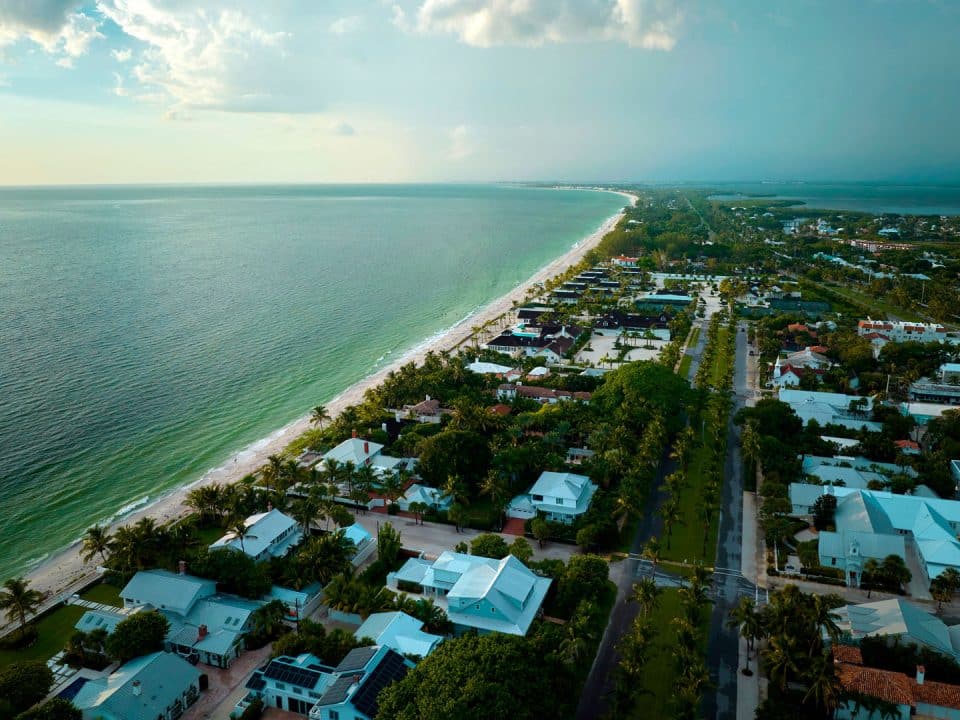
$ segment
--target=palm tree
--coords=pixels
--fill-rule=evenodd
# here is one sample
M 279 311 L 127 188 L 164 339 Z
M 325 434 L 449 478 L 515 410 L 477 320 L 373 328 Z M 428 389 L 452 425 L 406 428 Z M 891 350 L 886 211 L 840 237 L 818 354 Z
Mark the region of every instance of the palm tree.
M 414 514 L 415 524 L 422 524 L 424 515 L 430 510 L 430 505 L 418 501 L 410 503 L 408 507 L 410 512 Z
M 390 473 L 382 480 L 381 487 L 381 492 L 391 506 L 403 495 L 408 473 L 404 469 L 400 469 L 392 473 Z
M 645 545 L 642 552 L 642 557 L 651 561 L 653 566 L 653 574 L 654 574 L 661 558 L 661 545 L 657 537 L 654 536 L 649 539 Z
M 220 516 L 224 502 L 224 488 L 218 484 L 211 484 L 192 489 L 187 495 L 186 504 L 199 514 L 202 523 Z
M 323 423 L 330 420 L 331 416 L 327 408 L 323 404 L 313 407 L 311 414 L 311 423 L 322 429 Z
M 0 593 L 0 610 L 4 610 L 9 620 L 19 620 L 21 637 L 25 631 L 27 615 L 35 613 L 43 599 L 43 595 L 38 591 L 29 587 L 29 581 L 21 577 L 6 580 L 3 585 L 3 589 Z
M 873 558 L 869 558 L 864 563 L 861 574 L 861 584 L 867 584 L 867 594 L 868 600 L 871 596 L 872 590 L 874 583 L 879 576 L 880 566 L 879 562 Z
M 809 678 L 809 687 L 802 702 L 813 700 L 816 706 L 823 712 L 826 717 L 833 717 L 835 709 L 841 700 L 842 688 L 831 657 L 829 653 L 823 653 L 813 660 L 812 666 L 806 671 Z
M 481 494 L 488 495 L 493 505 L 497 511 L 498 517 L 499 527 L 503 528 L 503 513 L 509 498 L 510 490 L 505 478 L 499 473 L 492 469 L 482 482 L 480 488 Z
M 628 600 L 637 602 L 640 606 L 642 616 L 647 616 L 651 613 L 659 606 L 662 589 L 657 586 L 655 580 L 649 577 L 645 577 L 633 585 L 632 592 Z
M 241 551 L 245 553 L 244 540 L 248 534 L 248 526 L 244 517 L 237 516 L 228 520 L 226 527 L 227 533 L 232 533 L 239 542 Z
M 321 508 L 321 500 L 315 493 L 311 492 L 305 497 L 298 499 L 292 504 L 291 511 L 291 516 L 302 526 L 304 535 L 307 536 L 310 534 L 310 527 L 315 518 L 320 514 Z
M 451 498 L 454 504 L 462 506 L 466 506 L 470 504 L 470 499 L 468 490 L 466 485 L 458 475 L 449 475 L 441 490 L 443 496 Z
M 103 526 L 96 525 L 87 529 L 82 544 L 82 557 L 84 562 L 88 562 L 94 557 L 99 554 L 104 562 L 106 561 L 106 552 L 110 547 L 111 537 L 107 528 Z
M 740 439 L 743 456 L 750 467 L 755 467 L 760 455 L 760 436 L 755 421 L 748 421 L 742 430 Z
M 761 617 L 753 600 L 745 596 L 740 598 L 739 602 L 730 613 L 729 627 L 737 628 L 739 632 L 747 641 L 747 665 L 744 672 L 749 672 L 750 653 L 752 652 L 755 640 L 759 638 L 762 631 Z
M 768 679 L 782 691 L 786 690 L 787 684 L 792 677 L 800 672 L 795 660 L 797 640 L 791 635 L 775 635 L 770 638 L 768 647 L 764 653 Z
M 679 504 L 675 497 L 672 497 L 661 506 L 660 511 L 663 521 L 664 529 L 667 539 L 667 550 L 670 550 L 673 525 L 682 523 L 682 516 L 680 510 Z

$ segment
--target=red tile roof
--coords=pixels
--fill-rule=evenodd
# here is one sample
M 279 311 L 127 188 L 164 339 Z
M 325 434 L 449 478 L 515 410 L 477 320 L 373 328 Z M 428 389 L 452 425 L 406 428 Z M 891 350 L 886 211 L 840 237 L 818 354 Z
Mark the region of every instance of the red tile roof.
M 833 655 L 839 680 L 845 690 L 870 696 L 899 705 L 914 707 L 919 703 L 945 708 L 960 709 L 960 686 L 932 681 L 917 682 L 916 678 L 898 672 L 862 666 L 862 655 L 859 648 L 847 646 L 838 645 L 833 648 Z
M 833 655 L 835 662 L 862 665 L 863 661 L 861 651 L 859 647 L 844 645 L 835 645 L 833 648 Z
M 921 448 L 917 442 L 910 440 L 897 440 L 894 444 L 901 449 L 909 449 L 918 450 Z

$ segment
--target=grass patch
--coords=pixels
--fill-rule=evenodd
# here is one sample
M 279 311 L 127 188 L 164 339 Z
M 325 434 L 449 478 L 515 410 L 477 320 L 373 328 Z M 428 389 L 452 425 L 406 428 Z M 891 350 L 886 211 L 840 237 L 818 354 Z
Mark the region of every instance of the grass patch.
M 687 485 L 680 494 L 680 509 L 682 521 L 680 525 L 674 527 L 668 551 L 665 537 L 661 538 L 662 556 L 665 560 L 682 561 L 690 563 L 700 560 L 706 565 L 712 565 L 715 557 L 719 516 L 715 512 L 707 532 L 706 550 L 704 553 L 704 530 L 702 521 L 699 515 L 699 501 L 705 494 L 704 488 L 706 484 L 705 466 L 709 455 L 708 448 L 702 446 L 695 449 L 692 453 L 687 475 Z M 708 437 L 708 444 L 713 441 Z
M 99 583 L 81 593 L 81 597 L 86 600 L 116 607 L 123 607 L 123 603 L 119 595 L 120 588 L 106 583 Z
M 87 609 L 80 606 L 73 605 L 60 607 L 46 615 L 35 624 L 38 631 L 38 639 L 32 646 L 14 651 L 0 651 L 0 667 L 5 667 L 14 663 L 36 660 L 45 661 L 61 650 L 74 631 L 74 626 Z
M 688 354 L 684 354 L 678 368 L 677 375 L 682 378 L 688 378 L 691 365 L 692 365 L 692 356 Z
M 197 528 L 196 535 L 201 546 L 209 546 L 224 535 L 224 529 L 219 527 L 212 527 L 208 528 Z
M 700 326 L 693 326 L 690 332 L 688 339 L 688 346 L 694 346 L 697 342 L 699 337 L 700 331 Z
M 674 588 L 665 588 L 660 596 L 660 605 L 652 614 L 652 625 L 658 631 L 654 641 L 654 648 L 644 666 L 643 677 L 643 686 L 650 693 L 643 701 L 645 717 L 656 718 L 670 718 L 673 709 L 671 702 L 676 691 L 677 681 L 674 663 L 676 639 L 674 628 L 671 621 L 681 613 L 679 592 Z M 705 651 L 709 618 L 709 613 L 704 613 L 706 617 L 701 624 L 702 632 L 701 649 Z

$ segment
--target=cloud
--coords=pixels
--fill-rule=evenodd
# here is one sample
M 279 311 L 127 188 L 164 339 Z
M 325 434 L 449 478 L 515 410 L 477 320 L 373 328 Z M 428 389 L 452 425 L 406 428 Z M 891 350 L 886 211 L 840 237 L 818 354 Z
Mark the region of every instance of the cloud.
M 73 7 L 77 5 L 76 0 L 0 0 L 0 46 L 12 44 L 23 38 L 30 40 L 43 48 L 48 54 L 57 56 L 56 65 L 72 69 L 74 59 L 86 54 L 92 41 L 105 37 L 99 31 L 100 21 L 82 12 L 74 12 Z
M 394 22 L 398 27 L 425 34 L 452 34 L 468 45 L 479 47 L 506 45 L 537 47 L 549 44 L 604 41 L 621 42 L 632 47 L 668 51 L 674 47 L 683 15 L 670 0 L 422 0 L 415 12 L 415 22 L 409 23 L 407 12 L 398 5 L 394 5 Z
M 347 123 L 343 122 L 339 122 L 332 127 L 332 134 L 340 136 L 352 136 L 356 135 L 356 131 L 354 127 Z
M 132 76 L 151 95 L 161 93 L 174 108 L 213 109 L 236 111 L 258 111 L 275 108 L 276 100 L 272 93 L 278 74 L 275 64 L 284 58 L 283 44 L 289 33 L 265 29 L 240 10 L 205 11 L 182 0 L 98 0 L 97 9 L 125 33 L 146 46 L 132 70 Z
M 132 56 L 132 50 L 128 48 L 118 49 L 111 50 L 111 54 L 116 61 L 122 63 L 128 62 Z
M 469 158 L 475 151 L 473 146 L 471 129 L 466 125 L 461 124 L 451 129 L 448 133 L 449 143 L 448 158 L 455 161 L 460 161 Z
M 339 18 L 330 24 L 329 28 L 329 32 L 336 35 L 342 35 L 354 32 L 360 29 L 362 25 L 362 17 L 358 16 L 348 16 Z

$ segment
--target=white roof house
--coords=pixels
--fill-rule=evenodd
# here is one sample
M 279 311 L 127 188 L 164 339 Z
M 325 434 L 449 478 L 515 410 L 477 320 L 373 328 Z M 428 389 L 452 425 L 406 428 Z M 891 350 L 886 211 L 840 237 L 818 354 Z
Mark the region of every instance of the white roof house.
M 839 498 L 835 520 L 837 533 L 820 532 L 819 547 L 822 565 L 841 567 L 840 558 L 847 557 L 849 568 L 860 564 L 851 556 L 856 555 L 881 559 L 889 554 L 898 554 L 905 559 L 904 538 L 912 538 L 928 582 L 949 567 L 960 569 L 960 542 L 957 538 L 960 527 L 960 501 L 842 487 L 816 486 L 794 483 L 789 488 L 794 514 L 808 514 L 817 496 L 828 492 Z M 857 540 L 856 553 L 851 553 L 853 540 Z
M 399 508 L 403 511 L 408 511 L 411 504 L 419 502 L 424 504 L 434 509 L 443 511 L 448 509 L 452 503 L 452 498 L 444 493 L 439 489 L 418 484 L 412 484 L 398 501 Z
M 270 511 L 250 516 L 244 521 L 248 532 L 243 538 L 239 538 L 234 532 L 229 532 L 209 546 L 211 550 L 230 549 L 240 551 L 258 561 L 264 561 L 274 557 L 283 557 L 304 538 L 298 522 L 274 508 Z
M 186 708 L 193 704 L 200 695 L 200 672 L 188 662 L 171 653 L 159 652 L 132 660 L 108 676 L 88 680 L 79 690 L 72 702 L 82 713 L 84 720 L 172 720 L 181 716 Z
M 842 632 L 849 633 L 854 640 L 872 636 L 893 636 L 901 638 L 903 642 L 921 645 L 960 660 L 960 640 L 958 636 L 959 626 L 949 627 L 939 618 L 927 609 L 908 602 L 898 597 L 885 600 L 844 606 L 835 611 L 839 617 L 837 623 Z
M 531 503 L 538 512 L 543 512 L 550 521 L 572 523 L 575 518 L 586 512 L 598 485 L 593 484 L 587 476 L 570 473 L 544 471 L 528 492 Z
M 388 585 L 395 589 L 399 580 L 421 586 L 424 594 L 434 597 L 439 605 L 445 608 L 449 619 L 459 630 L 476 629 L 481 633 L 498 632 L 524 636 L 540 610 L 551 580 L 536 575 L 512 555 L 499 560 L 445 551 L 434 562 L 412 557 L 398 572 L 388 574 Z
M 233 596 L 216 594 L 216 582 L 184 574 L 176 574 L 163 570 L 139 571 L 120 592 L 125 611 L 153 609 L 159 610 L 170 624 L 166 639 L 167 648 L 184 656 L 191 656 L 208 665 L 227 667 L 239 656 L 243 648 L 243 637 L 249 629 L 251 615 L 262 603 Z M 112 626 L 124 618 L 121 611 Z
M 780 401 L 788 404 L 805 424 L 815 419 L 821 426 L 834 424 L 853 429 L 865 428 L 870 431 L 880 431 L 881 424 L 867 419 L 872 415 L 873 403 L 872 398 L 825 392 L 805 391 L 786 388 L 780 388 L 778 397 Z M 850 411 L 851 402 L 861 402 L 864 410 L 862 415 Z
M 505 375 L 510 372 L 513 368 L 494 363 L 477 361 L 467 365 L 466 369 L 474 373 L 479 374 Z
M 323 455 L 324 462 L 333 461 L 339 464 L 350 463 L 357 467 L 370 466 L 380 474 L 398 469 L 409 464 L 408 460 L 404 458 L 396 458 L 382 454 L 383 445 L 361 438 L 353 437 L 345 440 Z
M 819 456 L 802 456 L 802 472 L 806 475 L 814 478 L 824 485 L 842 485 L 852 488 L 866 488 L 871 481 L 887 484 L 893 475 L 903 473 L 911 477 L 916 477 L 916 471 L 909 467 L 900 467 L 894 464 L 871 461 L 864 457 L 844 456 L 829 457 Z
M 354 633 L 356 639 L 370 638 L 377 645 L 390 647 L 403 655 L 417 655 L 425 658 L 444 638 L 422 631 L 423 622 L 403 612 L 372 613 Z

